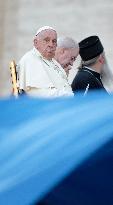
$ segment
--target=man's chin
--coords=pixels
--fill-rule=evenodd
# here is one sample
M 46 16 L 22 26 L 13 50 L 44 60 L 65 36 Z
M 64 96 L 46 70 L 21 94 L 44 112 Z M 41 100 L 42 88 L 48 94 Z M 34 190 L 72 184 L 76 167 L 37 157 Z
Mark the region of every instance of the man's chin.
M 55 53 L 51 51 L 47 51 L 49 52 L 44 52 L 43 55 L 44 58 L 49 59 L 47 58 L 52 59 L 55 55 Z
M 50 59 L 54 58 L 55 55 L 51 53 L 48 53 L 45 57 L 49 60 L 52 60 Z
M 56 53 L 51 52 L 47 55 L 49 56 L 47 57 L 54 58 L 55 54 Z

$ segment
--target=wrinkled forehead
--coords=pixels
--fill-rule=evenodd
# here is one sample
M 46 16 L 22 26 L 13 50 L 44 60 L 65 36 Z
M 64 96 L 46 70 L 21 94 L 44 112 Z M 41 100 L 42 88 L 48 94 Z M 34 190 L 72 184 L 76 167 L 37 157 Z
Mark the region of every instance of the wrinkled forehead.
M 57 39 L 57 35 L 56 31 L 48 29 L 46 30 L 44 30 L 37 35 L 37 37 L 39 37 L 41 39 L 49 38 L 52 39 Z

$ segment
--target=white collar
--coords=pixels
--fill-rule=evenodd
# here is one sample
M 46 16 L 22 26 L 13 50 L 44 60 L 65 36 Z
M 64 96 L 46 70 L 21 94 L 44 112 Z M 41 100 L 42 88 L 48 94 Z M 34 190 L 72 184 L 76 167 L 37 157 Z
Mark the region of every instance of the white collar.
M 43 57 L 39 51 L 34 47 L 33 48 L 33 53 L 34 53 L 39 57 Z
M 53 59 L 49 60 L 43 57 L 41 53 L 40 53 L 34 46 L 33 51 L 38 57 L 41 57 L 44 62 L 46 62 L 50 63 L 54 60 Z

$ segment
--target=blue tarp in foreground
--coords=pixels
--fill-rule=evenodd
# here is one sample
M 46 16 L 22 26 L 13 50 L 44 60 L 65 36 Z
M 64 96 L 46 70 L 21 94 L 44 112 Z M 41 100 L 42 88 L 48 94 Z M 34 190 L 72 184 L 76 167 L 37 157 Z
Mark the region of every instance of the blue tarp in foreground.
M 23 97 L 17 100 L 13 99 L 2 99 L 0 102 L 0 205 L 24 205 L 39 204 L 50 205 L 101 205 L 113 205 L 113 95 L 109 96 L 103 93 L 93 93 L 86 97 L 78 96 L 74 98 L 48 99 L 34 99 Z

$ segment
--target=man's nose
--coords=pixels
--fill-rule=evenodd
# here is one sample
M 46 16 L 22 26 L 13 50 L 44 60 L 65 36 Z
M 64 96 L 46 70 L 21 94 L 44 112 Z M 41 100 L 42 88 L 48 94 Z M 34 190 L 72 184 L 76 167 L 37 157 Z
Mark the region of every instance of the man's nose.
M 54 45 L 52 41 L 49 41 L 49 46 L 53 47 L 53 45 Z

